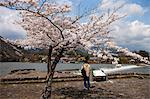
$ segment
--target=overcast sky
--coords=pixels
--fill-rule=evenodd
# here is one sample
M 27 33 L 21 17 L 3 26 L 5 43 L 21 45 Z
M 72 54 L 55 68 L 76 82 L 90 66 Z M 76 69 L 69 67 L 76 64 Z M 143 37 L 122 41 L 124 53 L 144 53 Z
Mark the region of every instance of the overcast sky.
M 120 46 L 129 48 L 131 50 L 143 50 L 150 51 L 150 7 L 150 0 L 55 0 L 60 3 L 66 2 L 73 6 L 72 8 L 73 12 L 72 11 L 71 15 L 75 15 L 80 14 L 86 10 L 87 9 L 91 9 L 97 5 L 99 3 L 101 3 L 100 9 L 103 10 L 108 8 L 112 8 L 115 6 L 125 3 L 126 5 L 121 9 L 120 13 L 127 13 L 128 15 L 127 17 L 121 20 L 114 24 L 114 30 L 112 33 L 113 36 L 118 45 Z M 17 26 L 12 23 L 15 21 L 13 20 L 18 18 L 17 13 L 17 12 L 9 10 L 9 9 L 2 7 L 0 7 L 0 36 L 11 39 L 21 39 L 26 37 L 26 33 L 18 24 Z M 80 10 L 79 7 L 79 2 L 80 4 Z

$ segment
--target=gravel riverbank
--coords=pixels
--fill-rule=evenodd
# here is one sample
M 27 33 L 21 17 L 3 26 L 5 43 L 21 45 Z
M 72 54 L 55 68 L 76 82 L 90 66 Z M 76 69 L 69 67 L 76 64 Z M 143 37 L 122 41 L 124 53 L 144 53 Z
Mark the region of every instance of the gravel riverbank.
M 106 81 L 100 82 L 95 82 L 91 84 L 92 87 L 89 92 L 83 89 L 83 81 L 76 81 L 70 82 L 72 81 L 66 82 L 57 82 L 53 83 L 52 99 L 149 99 L 150 97 L 150 79 L 144 78 L 145 79 L 133 78 L 128 78 L 124 79 L 114 79 Z M 45 85 L 44 83 L 34 83 L 30 84 L 1 84 L 0 87 L 0 99 L 39 99 L 40 96 Z
M 74 75 L 74 71 L 57 71 L 59 72 L 55 72 L 53 85 L 51 86 L 53 87 L 52 94 L 52 99 L 150 99 L 150 75 L 148 74 L 138 74 L 134 73 L 124 74 L 114 74 L 108 75 L 108 79 L 107 81 L 103 81 L 97 82 L 95 81 L 91 83 L 91 87 L 90 91 L 84 90 L 83 87 L 83 81 L 82 77 L 75 74 Z M 7 75 L 3 76 L 0 77 L 0 99 L 39 99 L 43 90 L 43 89 L 46 84 L 41 82 L 45 81 L 46 74 L 46 72 L 40 72 L 32 70 L 31 71 L 25 70 L 21 71 L 13 72 Z

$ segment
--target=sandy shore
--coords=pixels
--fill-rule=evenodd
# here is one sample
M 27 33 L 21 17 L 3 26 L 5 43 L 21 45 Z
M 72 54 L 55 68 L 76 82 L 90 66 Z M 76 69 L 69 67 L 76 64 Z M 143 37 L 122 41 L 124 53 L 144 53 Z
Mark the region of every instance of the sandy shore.
M 91 84 L 92 88 L 91 87 L 90 91 L 85 91 L 83 88 L 83 81 L 64 82 L 57 82 L 53 83 L 52 99 L 149 99 L 150 97 L 150 79 L 144 78 L 145 79 L 133 78 L 127 78 L 125 79 L 116 79 L 100 82 L 95 82 Z M 44 83 L 34 83 L 30 84 L 1 84 L 0 87 L 0 99 L 39 99 L 40 96 L 45 85 Z

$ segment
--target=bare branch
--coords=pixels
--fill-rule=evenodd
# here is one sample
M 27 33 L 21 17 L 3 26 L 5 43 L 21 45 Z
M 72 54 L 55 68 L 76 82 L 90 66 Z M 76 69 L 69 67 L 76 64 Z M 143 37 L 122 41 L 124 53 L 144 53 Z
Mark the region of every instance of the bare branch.
M 50 36 L 47 32 L 46 34 L 49 38 L 51 40 L 54 42 L 55 42 Z
M 39 12 L 37 13 L 39 13 L 43 6 L 47 1 L 48 0 L 44 0 L 37 11 Z

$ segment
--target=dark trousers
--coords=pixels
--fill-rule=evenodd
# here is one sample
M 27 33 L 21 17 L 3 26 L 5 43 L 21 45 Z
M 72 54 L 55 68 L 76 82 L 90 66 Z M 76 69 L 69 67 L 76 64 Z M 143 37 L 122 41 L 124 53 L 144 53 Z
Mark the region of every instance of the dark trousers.
M 84 87 L 88 89 L 89 91 L 90 85 L 89 77 L 85 76 L 84 79 Z

